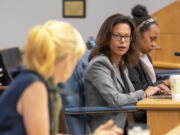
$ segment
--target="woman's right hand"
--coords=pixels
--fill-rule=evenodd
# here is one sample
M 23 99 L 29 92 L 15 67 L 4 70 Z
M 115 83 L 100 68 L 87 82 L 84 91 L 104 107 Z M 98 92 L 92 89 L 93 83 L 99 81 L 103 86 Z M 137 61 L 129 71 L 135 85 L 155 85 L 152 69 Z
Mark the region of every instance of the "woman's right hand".
M 146 96 L 149 97 L 155 94 L 160 91 L 160 88 L 157 87 L 149 86 L 145 91 Z
M 104 124 L 100 125 L 94 132 L 93 135 L 122 135 L 123 134 L 123 130 L 118 127 L 115 125 L 114 124 L 113 120 L 110 120 Z

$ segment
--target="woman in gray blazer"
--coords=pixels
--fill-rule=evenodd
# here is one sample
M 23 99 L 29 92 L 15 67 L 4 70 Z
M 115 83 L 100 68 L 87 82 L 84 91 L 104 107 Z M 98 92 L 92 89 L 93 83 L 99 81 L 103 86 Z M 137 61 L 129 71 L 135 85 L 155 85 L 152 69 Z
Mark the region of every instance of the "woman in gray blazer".
M 89 58 L 89 63 L 86 71 L 85 80 L 85 100 L 86 106 L 104 106 L 119 107 L 123 105 L 134 104 L 145 97 L 153 95 L 160 90 L 158 87 L 148 87 L 145 91 L 141 90 L 135 90 L 128 76 L 128 71 L 126 67 L 133 66 L 137 63 L 138 59 L 138 53 L 135 49 L 136 31 L 135 27 L 132 21 L 129 17 L 118 14 L 114 14 L 106 19 L 102 25 L 97 36 L 96 41 L 96 45 L 92 51 Z M 88 123 L 92 131 L 101 124 L 110 119 L 114 119 L 114 122 L 120 127 L 124 129 L 127 117 L 127 114 L 123 112 L 124 113 L 113 113 L 94 115 L 89 116 Z

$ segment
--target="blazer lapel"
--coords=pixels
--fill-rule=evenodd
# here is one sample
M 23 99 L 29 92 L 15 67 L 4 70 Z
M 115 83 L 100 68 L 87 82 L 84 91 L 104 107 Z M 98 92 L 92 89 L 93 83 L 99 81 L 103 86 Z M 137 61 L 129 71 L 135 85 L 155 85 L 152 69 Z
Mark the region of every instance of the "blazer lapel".
M 125 88 L 125 87 L 121 77 L 120 76 L 116 67 L 114 63 L 113 64 L 113 69 L 115 73 L 115 76 L 119 83 L 120 83 L 121 87 L 123 87 L 124 90 Z
M 128 73 L 129 75 L 128 70 L 126 67 L 123 71 L 125 78 L 127 82 L 129 88 L 129 92 L 134 92 L 135 90 L 135 89 L 130 79 L 129 80 L 129 76 Z

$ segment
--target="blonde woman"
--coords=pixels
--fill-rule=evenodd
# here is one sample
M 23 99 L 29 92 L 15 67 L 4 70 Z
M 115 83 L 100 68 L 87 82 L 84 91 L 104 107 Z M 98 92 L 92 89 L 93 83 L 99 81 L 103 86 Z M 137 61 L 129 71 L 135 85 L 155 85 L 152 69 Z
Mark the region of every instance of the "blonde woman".
M 47 86 L 46 80 L 52 76 L 54 83 L 63 82 L 67 80 L 71 75 L 73 71 L 77 61 L 84 53 L 86 49 L 82 38 L 77 30 L 67 23 L 55 21 L 48 21 L 45 25 L 39 26 L 34 27 L 29 33 L 25 47 L 24 62 L 27 68 L 28 69 L 19 71 L 16 76 L 13 82 L 9 86 L 9 88 L 5 91 L 0 100 L 0 134 L 2 135 L 6 134 L 29 135 L 49 135 L 50 133 L 50 128 L 53 121 L 52 112 L 53 106 L 51 106 L 50 97 L 51 93 L 56 93 L 56 91 L 51 92 L 48 85 Z M 58 94 L 56 94 L 56 98 L 59 99 Z M 51 128 L 52 133 L 54 129 Z
M 15 78 L 8 88 L 3 94 L 0 99 L 0 135 L 8 135 L 45 135 L 56 134 L 57 128 L 57 118 L 59 114 L 60 107 L 60 97 L 58 91 L 55 86 L 50 85 L 47 81 L 50 77 L 51 82 L 55 84 L 61 82 L 65 82 L 71 75 L 78 60 L 84 53 L 86 48 L 83 41 L 81 36 L 78 31 L 69 24 L 64 22 L 54 21 L 50 21 L 45 24 L 41 26 L 37 26 L 32 29 L 29 34 L 27 40 L 25 47 L 24 60 L 25 66 L 26 64 L 26 69 L 22 69 L 17 71 L 15 75 Z M 108 128 L 106 126 L 103 130 Z M 112 125 L 110 122 L 110 126 Z

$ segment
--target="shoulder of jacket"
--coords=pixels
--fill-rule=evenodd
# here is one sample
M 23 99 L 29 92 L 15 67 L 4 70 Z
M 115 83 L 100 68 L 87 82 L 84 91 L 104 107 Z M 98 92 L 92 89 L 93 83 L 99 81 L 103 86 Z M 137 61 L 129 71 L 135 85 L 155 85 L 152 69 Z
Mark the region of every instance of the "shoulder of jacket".
M 98 61 L 103 62 L 101 61 L 106 62 L 110 62 L 109 58 L 107 56 L 103 55 L 100 55 L 95 57 L 90 61 L 95 62 L 100 62 Z
M 108 57 L 104 55 L 100 55 L 95 57 L 90 61 L 89 65 L 93 65 L 97 63 L 103 65 L 110 65 L 108 66 L 112 65 L 112 64 Z
M 112 70 L 113 69 L 113 65 L 107 56 L 101 55 L 99 56 L 97 56 L 92 59 L 89 63 L 86 71 L 87 71 L 93 68 L 94 69 L 95 68 L 99 68 L 97 69 L 103 68 L 105 71 L 105 69 Z

